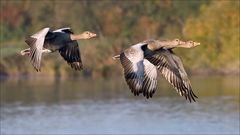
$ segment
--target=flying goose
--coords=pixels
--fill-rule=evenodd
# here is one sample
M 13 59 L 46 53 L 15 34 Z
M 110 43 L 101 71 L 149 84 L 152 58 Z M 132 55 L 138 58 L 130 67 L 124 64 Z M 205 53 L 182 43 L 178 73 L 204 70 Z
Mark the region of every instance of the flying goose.
M 190 41 L 185 42 L 178 39 L 174 40 L 165 41 L 153 40 L 148 40 L 141 42 L 126 49 L 119 55 L 112 57 L 115 59 L 120 59 L 122 65 L 124 70 L 124 76 L 127 83 L 129 87 L 135 96 L 141 93 L 147 98 L 152 97 L 156 90 L 157 86 L 157 69 L 165 78 L 176 90 L 181 96 L 185 96 L 186 100 L 195 101 L 196 96 L 193 92 L 191 84 L 188 78 L 187 74 L 184 69 L 181 59 L 173 53 L 172 49 L 176 47 L 191 48 L 201 44 L 196 42 Z
M 70 28 L 63 28 L 52 31 L 50 31 L 50 28 L 45 28 L 40 31 L 26 39 L 25 42 L 31 47 L 21 51 L 21 55 L 26 55 L 30 56 L 31 62 L 34 67 L 37 71 L 40 71 L 40 65 L 41 61 L 42 53 L 48 53 L 52 52 L 59 51 L 60 55 L 64 58 L 64 60 L 68 62 L 69 65 L 76 70 L 80 70 L 83 68 L 79 49 L 77 40 L 84 39 L 89 39 L 97 36 L 95 35 L 97 34 L 87 31 L 86 31 L 81 34 L 74 34 Z

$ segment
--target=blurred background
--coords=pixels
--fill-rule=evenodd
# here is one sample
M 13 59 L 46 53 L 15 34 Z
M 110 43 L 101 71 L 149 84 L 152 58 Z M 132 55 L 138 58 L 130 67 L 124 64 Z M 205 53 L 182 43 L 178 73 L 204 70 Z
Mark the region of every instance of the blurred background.
M 30 134 L 35 133 L 40 134 L 55 133 L 59 134 L 64 133 L 122 134 L 126 133 L 139 134 L 161 134 L 174 133 L 179 134 L 188 133 L 239 134 L 239 85 L 240 63 L 239 58 L 240 42 L 240 2 L 236 0 L 223 0 L 219 1 L 213 0 L 126 0 L 46 0 L 37 1 L 31 0 L 1 0 L 0 9 L 0 50 L 1 120 L 1 133 L 8 134 Z M 125 48 L 149 38 L 160 39 L 177 39 L 198 41 L 202 45 L 191 49 L 174 49 L 175 53 L 182 58 L 183 63 L 192 83 L 195 92 L 199 98 L 197 103 L 190 104 L 177 94 L 167 81 L 159 76 L 158 89 L 152 100 L 147 100 L 141 96 L 135 98 L 128 88 L 123 77 L 122 70 L 120 62 L 112 60 L 112 56 L 118 54 Z M 56 53 L 42 56 L 42 72 L 37 73 L 29 62 L 29 58 L 20 55 L 20 50 L 28 47 L 25 42 L 25 38 L 45 27 L 49 27 L 53 30 L 63 27 L 71 27 L 76 34 L 87 30 L 97 33 L 97 38 L 85 41 L 78 41 L 85 69 L 80 72 L 75 71 Z

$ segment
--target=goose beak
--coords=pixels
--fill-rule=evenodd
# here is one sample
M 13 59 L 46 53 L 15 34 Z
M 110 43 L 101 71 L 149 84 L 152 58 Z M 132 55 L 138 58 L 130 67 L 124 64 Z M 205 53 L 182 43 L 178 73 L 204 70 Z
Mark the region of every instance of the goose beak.
M 200 44 L 200 42 L 195 42 L 195 44 L 194 42 L 195 46 L 199 46 Z
M 97 34 L 93 33 L 92 36 L 93 37 L 97 37 Z

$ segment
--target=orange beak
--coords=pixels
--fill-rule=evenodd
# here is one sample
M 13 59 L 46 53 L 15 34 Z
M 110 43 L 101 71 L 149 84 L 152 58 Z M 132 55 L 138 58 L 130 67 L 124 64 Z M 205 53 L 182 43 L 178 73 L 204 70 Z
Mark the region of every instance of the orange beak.
M 200 42 L 194 42 L 194 46 L 196 46 L 200 45 Z
M 97 35 L 98 34 L 92 33 L 92 37 L 96 37 Z

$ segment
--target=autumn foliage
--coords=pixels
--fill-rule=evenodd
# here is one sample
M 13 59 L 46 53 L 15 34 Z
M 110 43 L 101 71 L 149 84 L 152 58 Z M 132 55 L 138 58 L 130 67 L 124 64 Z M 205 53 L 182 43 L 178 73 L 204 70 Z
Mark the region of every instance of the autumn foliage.
M 29 75 L 36 74 L 30 63 L 28 58 L 19 55 L 19 51 L 27 46 L 24 42 L 24 38 L 45 27 L 49 27 L 55 29 L 62 27 L 70 27 L 77 33 L 87 30 L 92 31 L 98 34 L 98 38 L 92 40 L 79 42 L 83 61 L 85 68 L 83 72 L 79 72 L 73 71 L 57 53 L 44 56 L 42 63 L 42 71 L 39 75 L 62 76 L 60 77 L 77 76 L 106 77 L 120 75 L 122 70 L 119 62 L 112 60 L 112 56 L 120 53 L 124 48 L 149 38 L 160 39 L 168 39 L 179 38 L 185 40 L 193 40 L 201 42 L 201 46 L 191 49 L 176 49 L 175 51 L 182 59 L 187 70 L 193 73 L 223 73 L 227 74 L 232 73 L 239 73 L 239 32 L 239 9 L 239 1 L 207 1 L 203 0 L 199 1 L 157 0 L 121 0 L 117 1 L 113 0 L 92 1 L 86 0 L 77 1 L 71 0 L 66 1 L 48 0 L 36 1 L 26 0 L 22 1 L 14 0 L 1 0 L 0 9 L 0 20 L 1 26 L 0 43 L 0 74 L 9 75 Z

